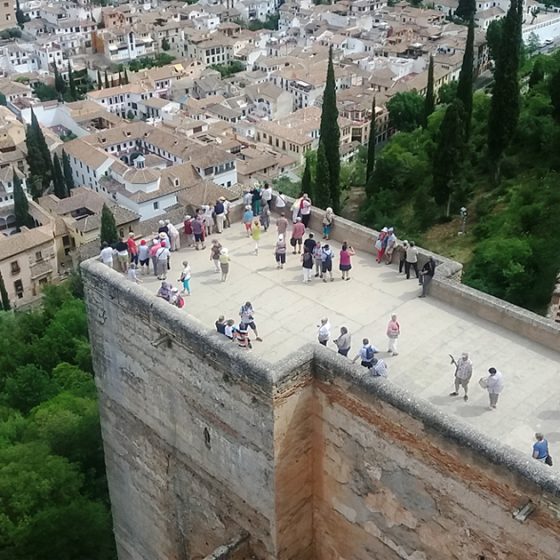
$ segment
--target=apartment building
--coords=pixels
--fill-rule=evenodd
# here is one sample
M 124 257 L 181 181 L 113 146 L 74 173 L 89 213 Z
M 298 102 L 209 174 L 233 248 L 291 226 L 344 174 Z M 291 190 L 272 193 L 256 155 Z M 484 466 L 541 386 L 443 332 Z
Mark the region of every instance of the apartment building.
M 15 15 L 16 8 L 16 4 L 15 0 L 0 0 L 0 30 L 7 29 L 15 27 L 17 23 Z

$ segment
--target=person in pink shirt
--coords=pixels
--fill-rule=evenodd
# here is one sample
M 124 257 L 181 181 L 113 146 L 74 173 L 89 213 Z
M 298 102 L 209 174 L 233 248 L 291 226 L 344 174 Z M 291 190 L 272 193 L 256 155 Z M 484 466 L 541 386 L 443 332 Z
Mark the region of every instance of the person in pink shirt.
M 134 233 L 130 231 L 127 241 L 127 246 L 130 259 L 130 262 L 138 265 L 138 248 L 137 244 L 134 239 Z
M 397 346 L 398 338 L 400 335 L 400 326 L 398 322 L 396 314 L 392 314 L 391 319 L 388 324 L 386 333 L 388 338 L 388 352 L 394 356 L 398 356 Z
M 351 257 L 356 254 L 351 246 L 348 246 L 347 241 L 343 242 L 339 257 L 339 268 L 341 272 L 342 276 L 342 280 L 350 280 L 349 273 L 352 267 L 351 264 Z
M 153 240 L 152 245 L 150 248 L 149 255 L 152 261 L 153 269 L 154 273 L 157 277 L 157 252 L 161 247 L 161 243 L 159 237 Z
M 301 217 L 296 218 L 296 222 L 293 226 L 291 235 L 290 244 L 293 248 L 293 254 L 296 254 L 296 244 L 298 247 L 298 253 L 301 253 L 302 243 L 303 238 L 306 229 Z

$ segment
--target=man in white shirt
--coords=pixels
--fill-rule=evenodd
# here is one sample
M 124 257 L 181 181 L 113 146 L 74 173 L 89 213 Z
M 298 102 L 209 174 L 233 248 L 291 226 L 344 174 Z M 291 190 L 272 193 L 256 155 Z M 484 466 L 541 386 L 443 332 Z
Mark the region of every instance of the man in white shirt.
M 459 396 L 459 387 L 463 387 L 464 393 L 464 400 L 468 401 L 468 385 L 473 373 L 472 361 L 469 358 L 468 353 L 463 353 L 461 359 L 456 363 L 454 357 L 452 363 L 455 363 L 456 367 L 455 376 L 455 388 L 454 392 L 450 393 L 450 396 Z
M 276 196 L 274 205 L 275 207 L 278 211 L 282 211 L 286 206 L 286 198 L 284 194 L 280 191 L 279 191 L 277 196 Z
M 368 339 L 364 337 L 362 347 L 359 352 L 353 360 L 354 364 L 359 357 L 361 360 L 361 365 L 366 368 L 371 369 L 373 366 L 374 355 L 380 351 L 369 343 Z
M 261 198 L 264 205 L 265 202 L 268 206 L 270 211 L 271 209 L 272 211 L 271 203 L 272 205 L 272 199 L 273 195 L 272 190 L 270 186 L 267 182 L 264 182 L 264 187 L 261 193 Z
M 158 275 L 158 279 L 165 280 L 167 275 L 168 265 L 168 260 L 170 256 L 169 250 L 165 241 L 162 241 L 160 248 L 156 252 L 157 267 Z
M 329 341 L 330 337 L 330 332 L 331 326 L 327 318 L 322 318 L 319 326 L 318 336 L 318 342 L 324 346 L 327 346 L 327 342 Z
M 489 376 L 486 381 L 486 387 L 488 391 L 489 395 L 490 404 L 489 409 L 493 410 L 497 408 L 497 403 L 499 395 L 502 391 L 504 387 L 504 382 L 502 373 L 492 366 L 489 370 Z
M 113 260 L 114 250 L 109 246 L 107 242 L 103 242 L 102 249 L 100 253 L 99 258 L 103 263 L 113 269 Z
M 405 266 L 406 278 L 409 279 L 410 277 L 410 269 L 413 268 L 415 272 L 417 280 L 419 278 L 419 274 L 417 260 L 418 262 L 418 251 L 415 246 L 414 242 L 410 242 L 408 247 L 406 250 L 406 257 Z

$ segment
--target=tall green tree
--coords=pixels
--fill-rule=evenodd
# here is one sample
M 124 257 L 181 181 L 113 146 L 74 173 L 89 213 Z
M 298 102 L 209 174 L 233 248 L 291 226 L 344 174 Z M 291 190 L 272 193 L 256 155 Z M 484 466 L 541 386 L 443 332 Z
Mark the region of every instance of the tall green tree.
M 455 12 L 455 15 L 465 21 L 469 21 L 474 18 L 476 11 L 476 0 L 459 0 L 458 6 Z
M 54 79 L 54 83 L 56 91 L 59 95 L 60 100 L 64 94 L 66 90 L 66 83 L 59 71 L 56 63 L 53 63 Z
M 29 205 L 27 197 L 23 189 L 21 180 L 14 171 L 13 180 L 14 211 L 16 219 L 16 224 L 18 231 L 23 227 L 32 227 L 33 223 L 29 213 Z
M 558 69 L 550 78 L 548 85 L 548 89 L 552 105 L 553 105 L 555 118 L 560 121 L 560 69 Z
M 28 186 L 34 199 L 39 197 L 49 187 L 52 176 L 52 163 L 49 149 L 40 126 L 33 110 L 31 110 L 31 124 L 27 127 L 26 134 L 27 160 L 29 168 Z
M 545 75 L 543 62 L 541 58 L 537 57 L 535 61 L 530 75 L 528 84 L 530 88 L 534 88 L 537 85 L 543 80 Z
M 523 0 L 511 0 L 511 4 L 504 21 L 494 73 L 495 79 L 488 122 L 488 152 L 489 158 L 494 167 L 494 181 L 499 180 L 501 160 L 504 152 L 514 135 L 517 125 L 520 109 L 520 98 L 518 72 L 520 63 L 521 37 L 521 32 L 523 13 Z
M 11 311 L 11 306 L 10 302 L 5 285 L 4 280 L 0 272 L 0 309 L 6 311 Z
M 330 206 L 334 208 L 334 207 L 331 197 L 331 191 L 329 187 L 330 183 L 330 176 L 329 163 L 327 157 L 325 144 L 320 142 L 317 155 L 317 163 L 314 192 L 314 198 L 313 202 L 317 207 L 325 209 Z
M 102 208 L 101 223 L 101 227 L 100 238 L 102 243 L 107 242 L 110 246 L 118 241 L 118 233 L 114 216 L 109 207 L 105 203 Z
M 70 60 L 68 60 L 68 67 L 67 65 L 68 73 L 68 81 L 69 87 L 70 97 L 72 101 L 76 101 L 78 98 L 74 77 L 71 65 Z
M 66 198 L 68 195 L 63 173 L 62 168 L 60 164 L 60 160 L 57 154 L 54 154 L 53 159 L 53 180 L 54 194 L 60 199 Z
M 320 128 L 320 134 L 319 147 L 323 143 L 328 169 L 329 200 L 335 213 L 340 212 L 340 132 L 338 124 L 338 111 L 336 101 L 336 87 L 331 45 L 329 52 L 329 56 L 325 89 L 324 88 L 323 99 Z
M 457 186 L 460 179 L 461 165 L 464 155 L 464 135 L 465 127 L 463 118 L 464 112 L 461 101 L 457 99 L 447 107 L 439 132 L 438 143 L 433 155 L 433 176 L 432 193 L 437 204 L 445 209 L 447 215 L 449 215 L 452 195 Z
M 26 21 L 25 15 L 21 9 L 19 0 L 16 0 L 16 19 L 18 26 L 22 29 L 24 28 L 24 24 Z
M 312 179 L 311 167 L 310 158 L 306 158 L 304 172 L 302 176 L 301 187 L 301 193 L 309 193 L 314 199 L 314 193 Z
M 424 98 L 414 90 L 407 92 L 400 92 L 391 97 L 386 105 L 389 112 L 390 122 L 393 127 L 402 132 L 410 132 L 418 127 L 422 125 L 424 114 Z
M 372 178 L 375 165 L 376 138 L 377 134 L 376 125 L 376 99 L 374 96 L 372 105 L 368 143 L 367 155 L 366 170 L 366 192 L 369 196 L 370 193 L 367 193 L 367 186 Z
M 501 19 L 491 21 L 488 27 L 486 33 L 486 39 L 489 52 L 490 59 L 496 61 L 499 55 L 499 52 L 505 18 L 499 18 Z
M 104 76 L 105 88 L 109 88 L 110 86 L 109 82 L 108 73 L 106 69 L 104 72 Z
M 428 117 L 434 112 L 435 106 L 434 81 L 434 62 L 433 55 L 430 55 L 428 71 L 427 87 L 426 91 L 426 95 L 424 99 L 423 127 L 425 128 L 428 123 Z
M 457 98 L 462 102 L 464 110 L 465 133 L 467 139 L 470 135 L 473 99 L 473 77 L 474 55 L 474 20 L 472 17 L 469 22 L 466 45 L 459 77 L 457 89 Z
M 128 73 L 127 74 L 127 69 L 125 66 L 124 73 L 124 83 L 126 86 L 129 82 Z
M 62 161 L 63 173 L 67 191 L 69 196 L 71 194 L 71 190 L 75 188 L 70 161 L 68 154 L 67 154 L 63 148 L 62 153 Z
M 100 90 L 103 88 L 103 84 L 100 70 L 98 68 L 97 73 L 97 89 Z

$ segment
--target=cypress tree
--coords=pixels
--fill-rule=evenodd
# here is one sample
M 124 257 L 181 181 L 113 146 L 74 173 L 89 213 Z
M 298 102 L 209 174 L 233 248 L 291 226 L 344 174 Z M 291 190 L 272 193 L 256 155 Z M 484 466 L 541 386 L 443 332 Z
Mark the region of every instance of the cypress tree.
M 59 95 L 59 99 L 61 99 L 66 90 L 66 84 L 63 78 L 59 72 L 56 63 L 53 64 L 54 74 L 54 83 L 55 89 Z
M 528 84 L 531 89 L 541 82 L 544 78 L 544 71 L 542 59 L 540 57 L 535 60 L 530 76 Z
M 62 162 L 64 178 L 68 195 L 70 197 L 71 190 L 75 188 L 69 156 L 67 154 L 63 148 L 62 153 Z
M 35 115 L 34 111 L 31 109 L 31 123 L 27 128 L 26 136 L 27 156 L 27 160 L 29 168 L 29 182 L 32 192 L 33 198 L 38 198 L 44 191 L 49 186 L 52 174 L 52 165 L 50 153 L 41 129 Z
M 97 71 L 97 89 L 100 90 L 104 87 L 103 86 L 101 74 L 99 68 Z
M 366 192 L 369 197 L 368 186 L 372 177 L 375 163 L 376 137 L 376 116 L 375 112 L 376 104 L 376 99 L 374 96 L 372 105 L 368 143 L 367 155 L 366 170 Z
M 474 52 L 474 19 L 471 18 L 469 24 L 466 45 L 458 82 L 457 91 L 457 97 L 463 104 L 465 116 L 465 133 L 467 139 L 470 135 L 470 131 L 473 99 L 473 74 Z
M 427 87 L 426 91 L 426 95 L 424 100 L 424 104 L 423 127 L 425 128 L 428 123 L 428 118 L 434 111 L 435 107 L 434 84 L 434 62 L 433 57 L 434 56 L 430 55 L 428 71 Z
M 464 155 L 464 133 L 465 127 L 463 119 L 464 111 L 461 100 L 457 99 L 447 107 L 439 132 L 438 144 L 433 157 L 433 176 L 432 193 L 437 204 L 446 208 L 446 215 L 449 215 L 451 198 L 460 176 L 462 159 Z
M 17 230 L 20 231 L 23 226 L 32 227 L 33 223 L 29 213 L 29 205 L 28 200 L 22 186 L 21 180 L 14 171 L 13 180 L 13 188 L 14 210 Z
M 304 172 L 302 176 L 301 187 L 301 193 L 309 193 L 314 199 L 314 193 L 311 174 L 311 165 L 309 159 L 310 158 L 306 158 Z
M 340 132 L 338 124 L 338 111 L 336 103 L 336 88 L 331 46 L 329 52 L 329 56 L 325 89 L 323 95 L 323 100 L 321 117 L 319 146 L 324 143 L 324 151 L 328 167 L 329 191 L 329 198 L 333 209 L 335 213 L 339 213 L 340 209 Z
M 53 178 L 54 194 L 60 199 L 66 198 L 68 195 L 60 161 L 57 154 L 54 154 L 53 159 Z
M 548 85 L 548 90 L 549 94 L 554 110 L 554 114 L 556 119 L 560 121 L 560 69 L 551 75 Z
M 120 70 L 118 73 L 118 85 L 121 86 L 123 85 L 123 80 L 122 75 Z
M 104 204 L 102 209 L 101 220 L 101 227 L 100 238 L 102 243 L 107 242 L 110 246 L 118 241 L 118 233 L 114 216 L 108 206 Z
M 511 0 L 511 4 L 503 24 L 494 74 L 495 80 L 488 121 L 488 155 L 495 169 L 495 180 L 499 181 L 501 159 L 514 134 L 518 121 L 520 109 L 520 98 L 518 76 L 520 60 L 522 13 L 522 0 Z
M 0 272 L 0 309 L 3 309 L 5 311 L 11 311 L 11 306 L 5 285 L 4 280 Z
M 105 88 L 109 88 L 110 86 L 108 76 L 107 70 L 105 70 L 104 74 L 105 84 Z
M 469 21 L 474 18 L 476 11 L 476 0 L 459 0 L 458 6 L 456 12 L 455 10 L 455 15 L 465 21 Z
M 316 171 L 315 186 L 313 190 L 314 194 L 314 203 L 317 207 L 325 209 L 330 206 L 334 207 L 331 197 L 331 192 L 329 187 L 330 183 L 330 178 L 329 163 L 327 157 L 325 144 L 320 142 L 317 155 L 317 166 Z
M 16 0 L 16 13 L 15 13 L 18 26 L 23 30 L 26 19 L 24 14 L 22 10 L 21 9 L 19 0 Z
M 129 82 L 127 71 L 126 67 L 125 66 L 124 73 L 124 83 L 126 86 Z
M 77 99 L 77 94 L 76 87 L 72 70 L 70 60 L 68 60 L 68 79 L 70 95 L 72 101 L 76 101 Z

